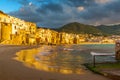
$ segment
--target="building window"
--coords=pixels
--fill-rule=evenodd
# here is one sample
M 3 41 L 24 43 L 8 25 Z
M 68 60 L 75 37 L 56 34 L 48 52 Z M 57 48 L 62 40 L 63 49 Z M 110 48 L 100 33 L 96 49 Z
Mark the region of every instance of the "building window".
M 15 35 L 17 35 L 17 32 L 15 32 Z
M 13 27 L 16 29 L 16 26 Z

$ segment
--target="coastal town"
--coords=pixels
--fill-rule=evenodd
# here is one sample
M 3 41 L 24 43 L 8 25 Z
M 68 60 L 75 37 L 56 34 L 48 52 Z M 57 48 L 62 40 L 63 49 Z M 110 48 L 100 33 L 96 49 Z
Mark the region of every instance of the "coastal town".
M 119 6 L 120 8 L 120 0 L 0 0 L 0 80 L 120 80 L 120 15 L 120 11 Z
M 116 40 L 120 39 L 120 36 L 118 36 L 114 35 L 105 37 L 106 36 L 95 36 L 91 34 L 75 34 L 62 32 L 58 32 L 50 29 L 46 29 L 37 27 L 35 23 L 25 21 L 15 17 L 10 16 L 6 14 L 1 11 L 0 14 L 0 40 L 1 44 L 5 44 L 20 45 L 27 45 L 44 44 L 77 44 L 88 43 L 86 44 L 91 43 L 100 43 L 98 44 L 107 43 L 115 43 Z

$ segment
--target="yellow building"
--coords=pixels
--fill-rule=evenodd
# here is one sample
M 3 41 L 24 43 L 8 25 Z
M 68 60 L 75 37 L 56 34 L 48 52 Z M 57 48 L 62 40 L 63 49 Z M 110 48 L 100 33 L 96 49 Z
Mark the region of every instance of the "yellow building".
M 6 14 L 1 11 L 0 12 L 0 41 L 4 43 L 6 43 L 6 40 L 8 44 L 15 44 L 19 45 L 24 44 L 24 45 L 31 44 L 78 44 L 84 42 L 95 42 L 95 41 L 99 42 L 99 41 L 111 43 L 115 41 L 114 40 L 110 38 L 107 37 L 103 39 L 99 38 L 89 34 L 71 34 L 63 32 L 58 32 L 53 30 L 40 28 L 38 29 L 37 30 L 36 24 L 31 22 L 27 22 L 18 18 L 10 16 Z
M 25 22 L 27 26 L 26 29 L 26 33 L 29 34 L 35 34 L 36 32 L 36 30 L 37 28 L 35 23 L 27 22 Z
M 10 23 L 0 22 L 0 37 L 1 41 L 7 40 L 11 40 L 12 28 L 12 24 Z

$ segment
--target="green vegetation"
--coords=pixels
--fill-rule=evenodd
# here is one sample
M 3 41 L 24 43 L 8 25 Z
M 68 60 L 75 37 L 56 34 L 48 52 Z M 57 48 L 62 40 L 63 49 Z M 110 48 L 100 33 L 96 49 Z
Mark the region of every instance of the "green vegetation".
M 111 68 L 120 68 L 120 63 L 106 63 L 102 64 L 98 64 L 97 63 L 96 68 L 100 69 Z
M 120 80 L 120 77 L 118 73 L 115 72 L 120 70 L 120 62 L 116 62 L 114 63 L 97 63 L 95 67 L 94 68 L 93 64 L 85 64 L 86 67 L 93 72 L 107 77 L 112 79 L 113 80 Z M 113 72 L 113 73 L 112 74 L 112 72 Z M 114 75 L 114 73 L 115 73 L 115 74 Z
M 57 30 L 61 32 L 64 32 L 78 34 L 89 34 L 100 35 L 103 33 L 98 29 L 94 27 L 95 26 L 81 24 L 76 22 L 68 24 L 67 24 L 62 27 L 58 29 Z
M 95 67 L 94 68 L 93 64 L 85 64 L 86 67 L 90 70 L 96 73 L 104 75 L 105 74 L 101 72 L 101 70 L 112 69 L 120 69 L 120 63 L 118 62 L 114 62 L 116 63 L 97 63 Z
M 105 33 L 109 34 L 113 34 L 118 35 L 120 34 L 120 25 L 113 25 L 109 26 L 102 25 L 95 27 Z
M 103 36 L 115 35 L 119 35 L 120 33 L 120 25 L 113 25 L 107 26 L 103 25 L 97 26 L 87 25 L 76 22 L 72 22 L 74 23 L 70 23 L 63 26 L 57 29 L 53 29 L 60 32 L 72 33 L 77 34 L 92 34 L 96 36 L 102 35 Z
M 87 68 L 91 71 L 98 74 L 103 74 L 96 68 L 98 67 L 94 67 L 93 64 L 84 64 L 86 67 Z

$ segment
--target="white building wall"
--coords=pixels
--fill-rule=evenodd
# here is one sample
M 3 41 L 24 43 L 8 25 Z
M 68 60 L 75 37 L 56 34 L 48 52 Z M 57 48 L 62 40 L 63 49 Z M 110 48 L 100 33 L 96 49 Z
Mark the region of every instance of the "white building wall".
M 12 24 L 12 34 L 16 34 L 17 31 L 18 33 L 17 27 L 15 24 Z M 16 28 L 14 27 L 16 26 Z

